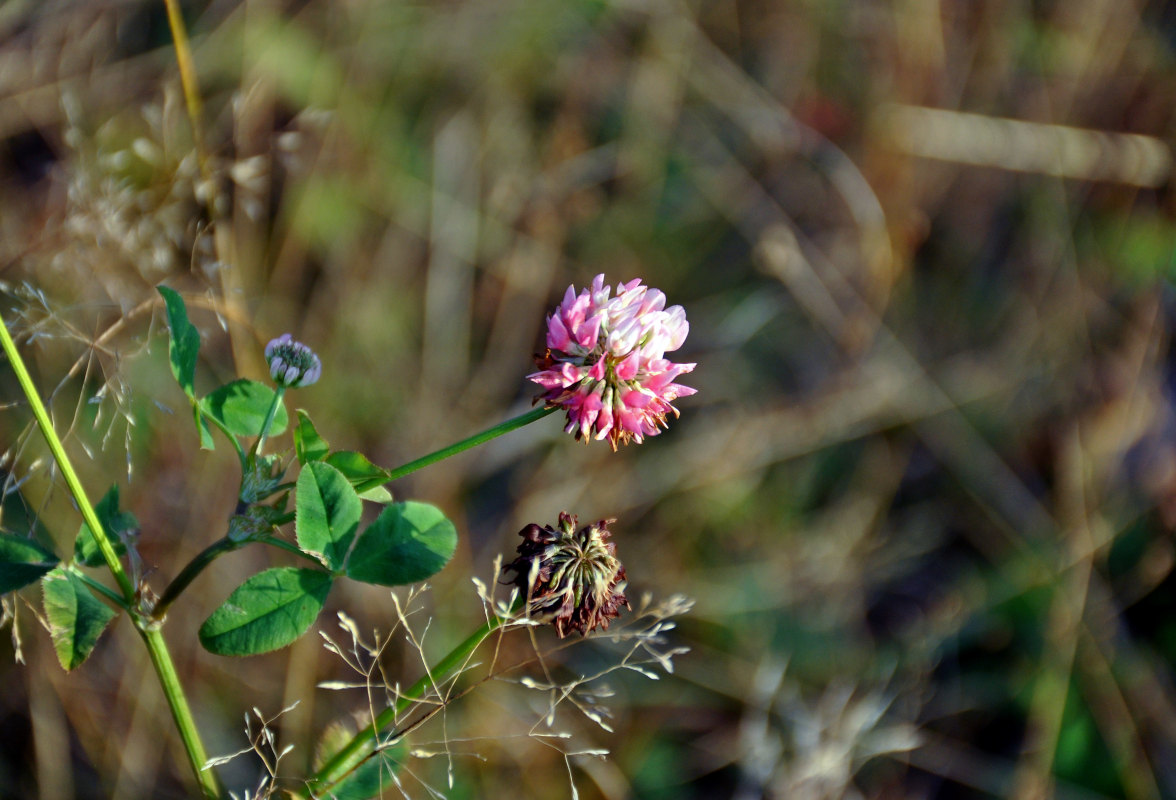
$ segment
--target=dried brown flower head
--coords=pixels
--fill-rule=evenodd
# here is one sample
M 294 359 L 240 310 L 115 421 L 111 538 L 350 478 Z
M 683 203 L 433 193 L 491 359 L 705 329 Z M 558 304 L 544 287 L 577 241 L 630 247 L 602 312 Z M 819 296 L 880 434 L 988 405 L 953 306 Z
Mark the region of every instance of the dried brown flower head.
M 503 569 L 515 572 L 513 582 L 525 593 L 529 615 L 533 618 L 552 622 L 561 638 L 574 629 L 585 635 L 597 627 L 607 629 L 610 619 L 618 617 L 621 607 L 629 607 L 624 592 L 626 582 L 625 568 L 617 558 L 608 525 L 616 521 L 612 519 L 602 520 L 577 530 L 577 516 L 561 512 L 557 527 L 529 524 L 519 532 L 524 541 L 517 549 L 519 556 Z

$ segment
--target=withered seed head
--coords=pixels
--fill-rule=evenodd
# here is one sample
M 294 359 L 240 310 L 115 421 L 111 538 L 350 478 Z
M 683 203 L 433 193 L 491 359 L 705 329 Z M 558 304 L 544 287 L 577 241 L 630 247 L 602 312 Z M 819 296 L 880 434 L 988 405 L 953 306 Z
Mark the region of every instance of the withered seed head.
M 585 635 L 596 628 L 607 629 L 610 619 L 618 617 L 621 607 L 629 607 L 624 592 L 626 584 L 625 568 L 617 558 L 608 525 L 615 519 L 602 520 L 576 531 L 577 516 L 561 512 L 557 527 L 529 524 L 518 533 L 524 539 L 517 549 L 519 556 L 503 569 L 515 572 L 512 581 L 527 597 L 529 615 L 533 618 L 552 622 L 561 638 L 574 629 Z

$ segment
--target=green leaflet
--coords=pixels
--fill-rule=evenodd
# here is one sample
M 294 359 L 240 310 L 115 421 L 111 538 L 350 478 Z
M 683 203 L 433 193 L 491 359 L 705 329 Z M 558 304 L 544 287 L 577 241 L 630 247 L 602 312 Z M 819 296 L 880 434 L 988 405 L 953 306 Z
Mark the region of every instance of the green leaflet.
M 362 513 L 362 501 L 343 473 L 327 463 L 311 462 L 304 467 L 299 476 L 296 488 L 296 535 L 299 546 L 305 551 L 319 556 L 333 572 L 341 572 L 348 551 L 355 537 Z
M 316 619 L 324 604 L 332 582 L 330 574 L 318 570 L 284 567 L 268 569 L 251 577 L 235 590 L 223 604 L 210 615 L 198 632 L 203 646 L 212 653 L 229 656 L 242 656 L 264 653 L 287 646 L 306 632 Z
M 298 423 L 293 432 L 295 449 L 299 463 L 304 465 L 309 462 L 322 461 L 329 451 L 329 445 L 318 433 L 310 418 L 304 410 L 297 409 Z
M 237 436 L 258 436 L 276 392 L 270 386 L 251 380 L 240 379 L 219 387 L 199 401 L 201 411 L 218 422 L 230 433 Z M 268 436 L 280 435 L 288 426 L 288 414 L 283 405 L 278 405 Z
M 189 321 L 184 302 L 178 293 L 168 287 L 160 285 L 156 288 L 165 301 L 168 325 L 170 332 L 169 358 L 173 374 L 180 386 L 190 398 L 195 398 L 194 376 L 200 343 L 200 337 L 198 331 Z
M 440 510 L 429 504 L 413 501 L 389 505 L 359 537 L 349 559 L 346 574 L 356 580 L 386 586 L 396 586 L 419 582 L 439 572 L 453 556 L 457 541 L 456 529 Z
M 389 481 L 389 471 L 374 464 L 360 453 L 352 451 L 336 451 L 325 457 L 325 462 L 333 466 L 343 473 L 362 498 L 384 503 L 391 501 L 391 494 L 382 486 Z
M 120 511 L 119 487 L 115 483 L 94 507 L 96 513 L 116 552 L 120 556 L 125 553 L 126 547 L 119 534 L 138 528 L 139 524 L 133 513 Z M 102 566 L 105 562 L 96 540 L 88 525 L 83 522 L 75 539 L 75 562 L 88 567 Z
M 51 553 L 34 542 L 24 537 L 0 534 L 0 594 L 13 591 L 38 580 L 55 567 L 59 560 Z
M 73 670 L 87 659 L 103 631 L 117 613 L 96 598 L 80 577 L 63 567 L 57 567 L 44 576 L 42 581 L 44 610 L 50 627 L 50 633 L 60 664 L 67 670 Z

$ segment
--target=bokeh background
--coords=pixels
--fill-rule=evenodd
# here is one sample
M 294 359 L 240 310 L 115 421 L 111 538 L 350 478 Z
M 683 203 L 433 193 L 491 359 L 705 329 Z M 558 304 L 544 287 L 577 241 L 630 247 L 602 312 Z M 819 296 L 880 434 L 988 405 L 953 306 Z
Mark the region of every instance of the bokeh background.
M 608 674 L 611 734 L 565 703 L 551 727 L 569 740 L 533 735 L 547 698 L 505 679 L 479 686 L 415 734 L 393 797 L 659 798 L 1176 798 L 1176 428 L 1169 320 L 1176 309 L 1171 144 L 1176 127 L 1176 7 L 1159 0 L 512 0 L 424 3 L 335 0 L 183 2 L 204 108 L 198 138 L 189 122 L 162 0 L 10 0 L 0 5 L 0 267 L 4 308 L 95 498 L 115 481 L 142 524 L 141 554 L 157 589 L 225 528 L 237 480 L 231 451 L 201 452 L 168 366 L 156 283 L 183 290 L 203 338 L 197 388 L 264 374 L 261 345 L 287 330 L 322 354 L 324 380 L 292 396 L 330 441 L 392 467 L 529 408 L 531 355 L 542 346 L 544 316 L 569 284 L 640 277 L 686 308 L 692 331 L 678 359 L 698 362 L 681 415 L 662 436 L 620 451 L 572 442 L 553 417 L 396 483 L 394 493 L 441 505 L 462 532 L 458 555 L 414 606 L 433 659 L 482 619 L 470 575 L 492 581 L 495 556 L 511 557 L 520 527 L 570 510 L 584 520 L 612 517 L 632 596 L 694 598 L 665 645 L 691 648 L 656 682 L 627 669 Z M 0 640 L 0 797 L 13 798 L 187 797 L 192 792 L 166 709 L 132 628 L 121 618 L 75 674 L 57 667 L 32 586 L 7 604 L 16 617 Z M 314 633 L 278 654 L 231 661 L 201 651 L 193 632 L 236 583 L 283 554 L 248 550 L 218 561 L 173 610 L 166 628 L 212 752 L 247 748 L 242 716 L 254 708 L 273 721 L 286 779 L 304 774 L 329 723 L 365 709 L 364 695 L 315 687 L 356 678 Z M 13 508 L 20 499 L 64 554 L 79 522 L 8 371 L 0 379 L 7 529 L 29 531 Z M 386 589 L 341 586 L 315 628 L 343 637 L 330 612 L 344 608 L 363 632 L 393 630 L 397 611 Z M 604 639 L 564 646 L 541 636 L 550 669 L 564 680 L 614 667 L 622 649 Z M 383 663 L 392 681 L 418 678 L 420 656 L 394 636 Z M 240 797 L 264 771 L 248 754 L 223 771 Z

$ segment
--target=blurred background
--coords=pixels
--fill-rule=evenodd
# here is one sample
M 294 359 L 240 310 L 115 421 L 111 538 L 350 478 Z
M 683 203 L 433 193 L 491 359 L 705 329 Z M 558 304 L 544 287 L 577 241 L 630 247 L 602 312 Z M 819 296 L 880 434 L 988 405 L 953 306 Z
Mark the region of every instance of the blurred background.
M 470 575 L 492 582 L 496 556 L 512 557 L 520 527 L 571 511 L 585 521 L 611 516 L 632 599 L 694 598 L 664 647 L 690 647 L 657 682 L 629 669 L 608 673 L 609 733 L 568 702 L 546 727 L 547 695 L 519 683 L 520 672 L 479 686 L 415 733 L 384 797 L 523 798 L 1130 798 L 1176 798 L 1176 381 L 1169 349 L 1176 225 L 1170 144 L 1176 131 L 1176 6 L 1157 0 L 516 0 L 428 3 L 254 0 L 182 3 L 204 106 L 198 136 L 190 126 L 163 2 L 152 0 L 7 0 L 0 7 L 0 302 L 95 500 L 114 482 L 142 524 L 141 553 L 156 590 L 225 529 L 238 478 L 231 450 L 201 451 L 172 377 L 156 283 L 182 290 L 203 339 L 197 389 L 264 374 L 263 343 L 288 330 L 323 356 L 323 381 L 290 396 L 331 443 L 393 467 L 527 409 L 537 388 L 525 381 L 549 311 L 569 284 L 642 278 L 686 309 L 692 332 L 675 360 L 698 362 L 680 420 L 641 446 L 577 445 L 552 417 L 396 483 L 392 491 L 442 506 L 462 533 L 457 558 L 415 601 L 412 623 L 433 660 L 483 619 Z M 8 597 L 0 654 L 0 796 L 7 798 L 184 798 L 192 791 L 170 718 L 131 625 L 119 618 L 84 667 L 65 675 L 39 620 L 38 588 Z M 212 753 L 248 748 L 242 717 L 252 708 L 273 721 L 285 780 L 305 776 L 321 733 L 368 704 L 363 693 L 315 688 L 357 676 L 312 633 L 281 653 L 231 660 L 204 653 L 193 634 L 203 619 L 247 575 L 287 557 L 253 548 L 218 561 L 174 608 L 165 627 Z M 79 521 L 8 369 L 0 377 L 6 531 L 38 534 L 67 554 Z M 344 608 L 365 636 L 393 631 L 399 617 L 387 589 L 341 584 L 315 628 L 347 642 L 332 613 Z M 609 670 L 625 647 L 602 638 L 564 647 L 546 631 L 536 638 L 557 683 Z M 381 663 L 389 682 L 417 680 L 421 656 L 395 632 Z M 240 798 L 266 773 L 256 756 L 242 755 L 222 773 Z M 525 655 L 532 645 L 522 632 L 502 646 Z

